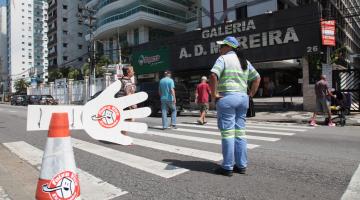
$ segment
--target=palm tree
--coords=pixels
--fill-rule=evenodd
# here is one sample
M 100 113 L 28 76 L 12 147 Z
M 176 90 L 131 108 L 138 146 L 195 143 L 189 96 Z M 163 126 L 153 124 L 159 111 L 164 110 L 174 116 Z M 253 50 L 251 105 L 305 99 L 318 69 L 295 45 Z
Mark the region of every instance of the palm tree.
M 27 87 L 29 87 L 29 83 L 26 82 L 25 79 L 19 79 L 15 81 L 14 86 L 17 94 L 18 93 L 26 93 L 27 91 Z

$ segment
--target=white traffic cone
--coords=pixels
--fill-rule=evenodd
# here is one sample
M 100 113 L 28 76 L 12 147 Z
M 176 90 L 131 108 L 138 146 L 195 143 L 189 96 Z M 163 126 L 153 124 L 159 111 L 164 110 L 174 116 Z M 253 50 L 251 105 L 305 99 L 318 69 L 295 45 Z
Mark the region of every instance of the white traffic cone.
M 80 200 L 80 186 L 73 153 L 69 128 L 68 115 L 67 113 L 53 113 L 50 122 L 47 142 L 42 161 L 41 173 L 38 181 L 36 193 L 36 200 Z

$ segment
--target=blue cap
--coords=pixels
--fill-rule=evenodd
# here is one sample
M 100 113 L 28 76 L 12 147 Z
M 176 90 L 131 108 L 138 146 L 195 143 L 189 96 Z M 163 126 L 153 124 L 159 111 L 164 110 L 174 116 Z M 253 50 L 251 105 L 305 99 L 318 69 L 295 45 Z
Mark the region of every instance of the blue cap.
M 221 45 L 224 44 L 228 45 L 233 48 L 236 48 L 240 46 L 239 42 L 238 41 L 235 37 L 231 36 L 227 36 L 224 40 L 220 41 L 217 41 L 216 43 Z

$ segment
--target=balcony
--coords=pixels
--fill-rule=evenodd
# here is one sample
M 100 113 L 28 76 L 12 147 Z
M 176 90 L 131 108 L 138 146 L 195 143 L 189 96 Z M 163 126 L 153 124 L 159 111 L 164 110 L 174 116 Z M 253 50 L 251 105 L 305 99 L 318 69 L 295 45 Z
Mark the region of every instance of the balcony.
M 100 17 L 116 10 L 128 10 L 142 5 L 155 8 L 163 7 L 162 11 L 163 10 L 168 10 L 168 12 L 173 13 L 171 10 L 178 10 L 182 12 L 186 12 L 188 10 L 188 6 L 185 5 L 184 1 L 188 1 L 186 0 L 152 0 L 147 3 L 142 2 L 144 1 L 136 0 L 129 0 L 125 2 L 126 1 L 114 0 L 104 0 L 106 1 L 101 1 L 96 7 L 97 12 L 97 16 Z
M 98 28 L 95 33 L 95 37 L 97 37 L 101 34 L 116 28 L 125 29 L 131 27 L 137 26 L 142 24 L 146 24 L 151 26 L 169 29 L 173 31 L 181 31 L 185 30 L 186 26 L 185 24 L 189 21 L 185 17 L 166 12 L 156 9 L 141 5 L 129 10 L 125 12 L 119 13 L 101 20 L 99 20 L 97 26 Z

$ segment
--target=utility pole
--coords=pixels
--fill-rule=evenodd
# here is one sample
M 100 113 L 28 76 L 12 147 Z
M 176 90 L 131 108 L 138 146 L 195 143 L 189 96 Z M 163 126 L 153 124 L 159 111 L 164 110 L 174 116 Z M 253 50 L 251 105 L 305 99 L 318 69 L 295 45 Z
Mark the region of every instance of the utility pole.
M 96 61 L 96 45 L 95 40 L 93 35 L 94 29 L 94 25 L 96 21 L 96 19 L 94 16 L 96 12 L 96 10 L 91 9 L 87 7 L 80 7 L 79 5 L 79 10 L 82 10 L 82 13 L 79 15 L 80 19 L 85 19 L 87 20 L 83 20 L 85 25 L 89 28 L 89 36 L 90 34 L 89 42 L 89 46 L 88 50 L 90 62 L 90 68 L 89 95 L 89 99 L 95 92 L 95 83 L 96 75 L 95 71 Z M 93 84 L 90 83 L 94 82 L 93 83 Z M 92 79 L 91 77 L 92 74 Z
M 330 9 L 331 4 L 330 1 L 327 1 L 326 12 L 326 20 L 331 20 L 331 7 Z M 327 46 L 326 49 L 327 50 L 326 53 L 327 51 L 326 56 L 326 64 L 329 65 L 330 65 L 331 60 L 330 53 L 331 53 L 330 50 L 331 52 L 330 46 Z

